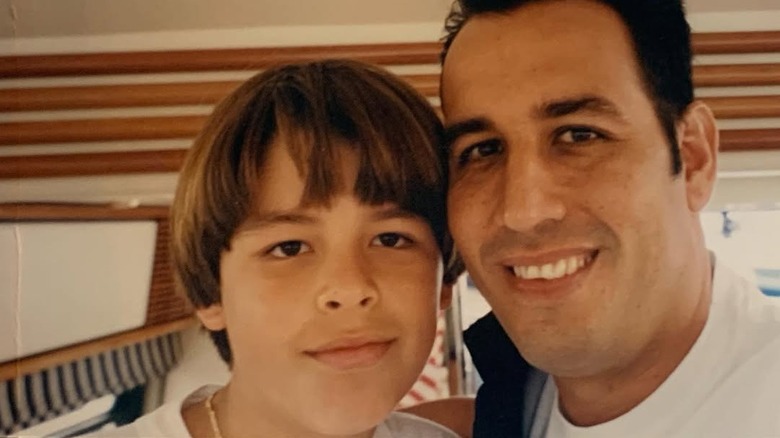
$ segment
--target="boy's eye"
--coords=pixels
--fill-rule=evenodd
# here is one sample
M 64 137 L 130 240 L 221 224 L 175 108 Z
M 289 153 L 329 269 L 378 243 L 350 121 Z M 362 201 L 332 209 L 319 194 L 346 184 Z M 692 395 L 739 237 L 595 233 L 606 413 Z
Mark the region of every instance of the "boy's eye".
M 502 148 L 500 141 L 497 139 L 489 139 L 487 140 L 481 141 L 464 149 L 458 156 L 458 164 L 463 165 L 469 162 L 490 156 L 495 154 L 501 152 Z
M 375 237 L 372 241 L 372 245 L 394 248 L 401 248 L 407 246 L 412 242 L 407 238 L 397 233 L 383 233 Z
M 269 251 L 269 254 L 275 257 L 280 258 L 285 258 L 292 257 L 311 251 L 311 249 L 308 245 L 301 241 L 287 241 L 276 245 Z
M 582 143 L 592 141 L 603 137 L 602 135 L 590 128 L 584 127 L 568 127 L 561 131 L 557 136 L 558 140 L 563 143 Z

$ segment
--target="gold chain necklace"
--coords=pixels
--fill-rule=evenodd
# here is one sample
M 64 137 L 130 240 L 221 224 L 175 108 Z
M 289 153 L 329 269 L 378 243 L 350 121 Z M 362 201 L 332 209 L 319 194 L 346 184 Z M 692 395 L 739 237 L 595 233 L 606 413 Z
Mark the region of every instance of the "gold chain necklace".
M 211 427 L 213 434 L 214 438 L 223 438 L 217 421 L 216 414 L 213 408 L 212 404 L 212 400 L 216 392 L 214 392 L 207 397 L 205 401 L 205 406 L 207 410 Z

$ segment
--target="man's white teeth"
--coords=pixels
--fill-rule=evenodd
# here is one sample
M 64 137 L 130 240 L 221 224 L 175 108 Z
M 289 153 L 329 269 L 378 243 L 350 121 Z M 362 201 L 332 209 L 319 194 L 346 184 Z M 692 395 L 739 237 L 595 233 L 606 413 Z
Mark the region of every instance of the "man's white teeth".
M 539 279 L 551 280 L 561 278 L 567 275 L 571 275 L 584 267 L 589 261 L 589 257 L 584 255 L 565 258 L 553 263 L 549 263 L 539 266 L 532 265 L 524 266 L 515 266 L 513 269 L 515 276 L 528 280 Z

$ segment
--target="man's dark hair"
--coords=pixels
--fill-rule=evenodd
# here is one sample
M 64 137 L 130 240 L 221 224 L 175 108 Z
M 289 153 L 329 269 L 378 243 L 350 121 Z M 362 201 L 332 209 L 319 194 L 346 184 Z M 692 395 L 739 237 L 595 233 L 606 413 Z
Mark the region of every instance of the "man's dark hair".
M 673 175 L 679 175 L 682 167 L 675 126 L 693 100 L 693 90 L 691 60 L 690 28 L 685 18 L 685 11 L 681 0 L 593 0 L 608 6 L 620 16 L 632 36 L 634 50 L 648 95 L 654 103 L 655 111 L 670 144 Z M 445 23 L 446 34 L 440 60 L 444 63 L 450 47 L 462 27 L 474 16 L 485 14 L 500 14 L 507 13 L 530 3 L 545 1 L 556 1 L 564 6 L 565 0 L 455 0 Z

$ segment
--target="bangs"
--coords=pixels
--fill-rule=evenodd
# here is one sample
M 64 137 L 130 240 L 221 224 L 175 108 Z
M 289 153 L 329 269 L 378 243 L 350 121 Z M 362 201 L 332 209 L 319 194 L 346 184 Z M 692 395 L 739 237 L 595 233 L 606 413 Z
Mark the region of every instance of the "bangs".
M 263 126 L 264 136 L 246 135 L 245 140 L 261 142 L 262 146 L 245 144 L 242 148 L 241 172 L 247 184 L 258 180 L 264 162 L 266 145 L 276 138 L 283 140 L 305 185 L 302 201 L 303 205 L 325 205 L 350 182 L 342 180 L 339 147 L 352 151 L 358 159 L 357 177 L 352 192 L 361 202 L 369 204 L 393 202 L 413 212 L 429 217 L 428 208 L 419 204 L 444 202 L 445 178 L 440 159 L 441 126 L 438 117 L 428 103 L 409 86 L 386 78 L 388 74 L 378 69 L 351 69 L 348 62 L 335 63 L 321 63 L 315 68 L 308 66 L 294 66 L 281 73 L 269 91 L 268 106 L 262 111 L 252 111 L 260 118 L 252 122 L 253 126 Z

